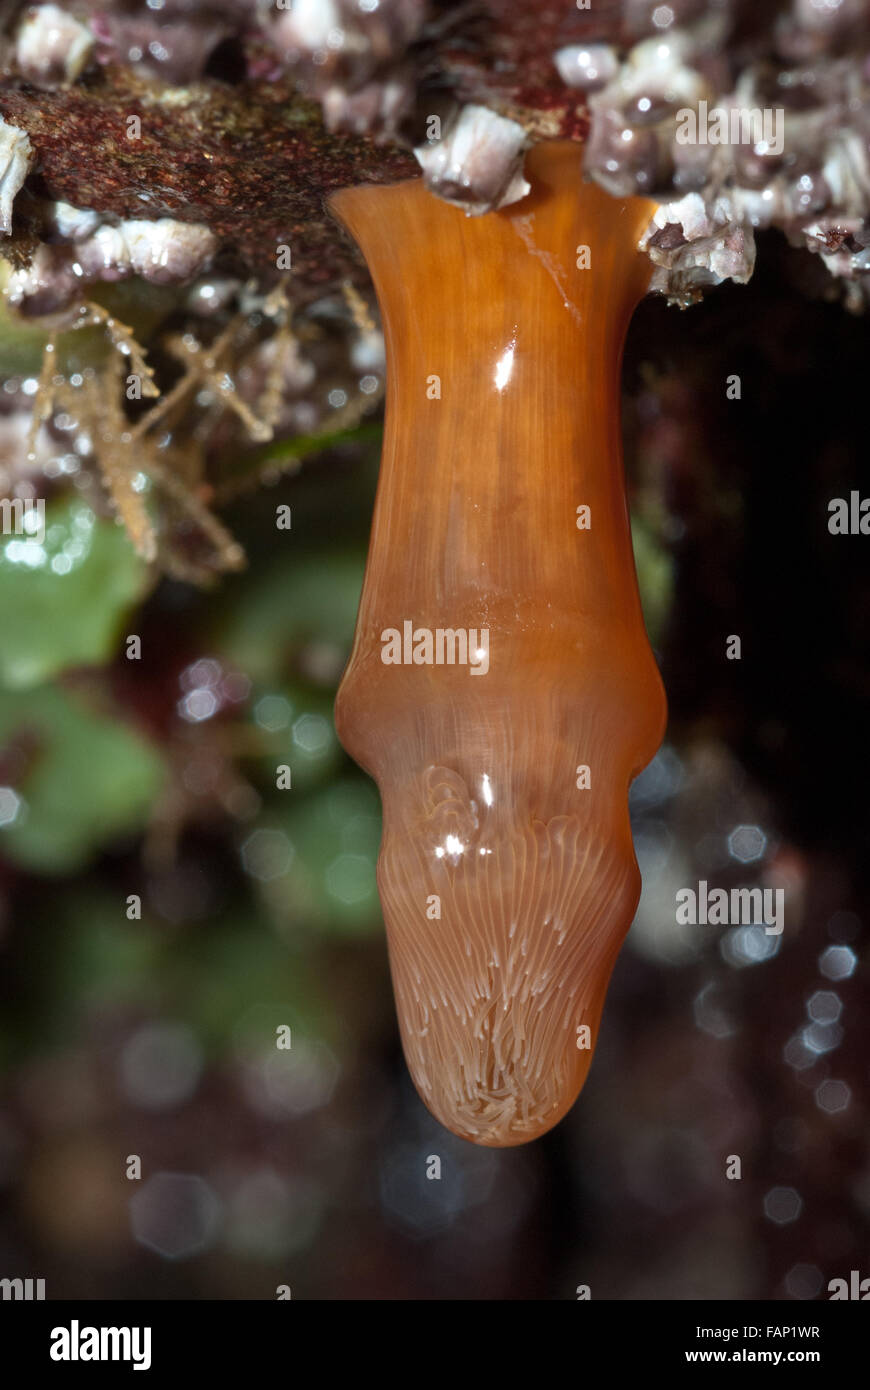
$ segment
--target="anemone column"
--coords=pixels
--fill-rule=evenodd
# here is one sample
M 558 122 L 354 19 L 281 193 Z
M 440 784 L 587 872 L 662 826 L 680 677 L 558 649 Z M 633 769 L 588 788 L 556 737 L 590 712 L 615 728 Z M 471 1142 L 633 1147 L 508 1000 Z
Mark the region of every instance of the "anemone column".
M 448 1128 L 477 1144 L 514 1145 L 534 1138 L 558 1122 L 576 1098 L 588 1071 L 610 973 L 636 907 L 640 887 L 627 810 L 628 783 L 655 753 L 667 717 L 663 691 L 644 628 L 632 554 L 620 443 L 620 364 L 627 323 L 648 282 L 649 265 L 635 248 L 654 206 L 642 199 L 619 201 L 581 180 L 578 145 L 539 144 L 525 160 L 532 192 L 510 209 L 472 219 L 428 193 L 421 181 L 343 191 L 331 204 L 368 259 L 382 313 L 387 346 L 386 429 L 372 536 L 353 651 L 337 698 L 336 721 L 344 747 L 378 782 L 385 814 L 378 877 L 405 1056 L 423 1101 Z

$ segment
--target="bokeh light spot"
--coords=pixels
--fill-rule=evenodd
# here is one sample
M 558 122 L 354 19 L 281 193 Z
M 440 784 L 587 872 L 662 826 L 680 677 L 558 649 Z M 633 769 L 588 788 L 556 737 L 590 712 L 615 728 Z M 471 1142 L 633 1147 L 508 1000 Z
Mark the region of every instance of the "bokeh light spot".
M 251 834 L 245 842 L 241 851 L 244 867 L 251 876 L 262 882 L 268 882 L 287 874 L 294 858 L 294 850 L 289 838 L 280 830 L 258 829 Z
M 854 972 L 857 962 L 856 954 L 850 947 L 841 945 L 827 947 L 819 956 L 819 967 L 820 973 L 830 980 L 840 980 L 850 977 Z
M 168 1172 L 158 1172 L 148 1179 L 130 1202 L 131 1227 L 136 1241 L 170 1260 L 186 1259 L 210 1247 L 214 1242 L 220 1223 L 221 1210 L 219 1201 L 211 1187 L 200 1176 Z
M 119 1066 L 125 1092 L 134 1103 L 148 1109 L 162 1109 L 181 1104 L 193 1094 L 201 1073 L 203 1064 L 202 1051 L 192 1030 L 185 1024 L 161 1021 L 145 1025 L 133 1033 L 122 1050 Z
M 764 1211 L 767 1219 L 779 1225 L 789 1224 L 798 1218 L 803 1208 L 803 1202 L 798 1192 L 793 1187 L 778 1186 L 769 1190 L 764 1199 Z
M 845 1081 L 831 1079 L 827 1079 L 820 1084 L 815 1093 L 816 1102 L 819 1108 L 829 1114 L 841 1112 L 847 1109 L 851 1100 L 851 1089 Z
M 752 863 L 763 857 L 767 842 L 767 837 L 759 826 L 742 824 L 737 826 L 730 834 L 728 840 L 729 851 L 732 857 L 742 863 Z

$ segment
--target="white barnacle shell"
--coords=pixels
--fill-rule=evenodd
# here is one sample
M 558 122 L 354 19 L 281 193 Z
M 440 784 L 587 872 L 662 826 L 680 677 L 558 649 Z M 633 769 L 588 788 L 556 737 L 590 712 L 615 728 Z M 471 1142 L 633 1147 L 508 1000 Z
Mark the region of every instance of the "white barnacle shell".
M 775 179 L 762 189 L 754 189 L 735 186 L 730 191 L 736 208 L 751 224 L 754 228 L 764 228 L 784 218 L 787 213 L 787 205 L 782 181 Z
M 722 193 L 713 199 L 705 200 L 700 194 L 693 192 L 676 201 L 659 205 L 638 245 L 662 271 L 655 273 L 651 286 L 653 290 L 674 296 L 676 286 L 701 286 L 720 283 L 726 279 L 746 284 L 754 271 L 755 245 L 752 227 L 739 203 L 729 193 Z M 668 228 L 678 232 L 669 243 L 658 234 Z
M 807 250 L 819 253 L 823 263 L 831 275 L 838 278 L 849 278 L 865 274 L 870 266 L 870 257 L 864 243 L 863 218 L 837 216 L 819 220 L 803 227 L 802 233 Z
M 645 96 L 660 96 L 672 105 L 694 105 L 707 94 L 707 83 L 699 72 L 691 65 L 692 43 L 688 35 L 674 31 L 670 35 L 645 40 L 634 47 L 629 54 L 618 80 L 624 102 L 634 101 Z
M 67 247 L 42 243 L 38 246 L 29 265 L 14 270 L 9 274 L 6 286 L 6 295 L 9 303 L 31 315 L 56 314 L 65 309 L 77 297 L 80 279 Z
M 865 142 L 855 130 L 846 129 L 835 132 L 825 149 L 822 173 L 831 190 L 833 201 L 847 215 L 861 215 L 866 211 L 870 197 L 870 163 Z
M 423 170 L 425 182 L 430 190 L 470 214 L 479 214 L 517 202 L 529 193 L 530 185 L 523 176 L 522 166 L 527 137 L 521 125 L 480 106 L 471 104 L 463 107 L 450 121 L 438 141 L 415 148 L 414 153 Z
M 130 260 L 129 251 L 121 227 L 103 225 L 98 227 L 94 233 L 76 245 L 76 256 L 86 278 L 116 279 L 130 272 Z
M 30 6 L 18 31 L 16 42 L 15 56 L 19 69 L 24 77 L 36 84 L 70 83 L 75 81 L 89 61 L 94 45 L 94 39 L 89 29 L 71 15 L 54 4 Z
M 284 57 L 291 60 L 308 59 L 321 74 L 338 69 L 352 78 L 351 89 L 374 75 L 376 70 L 399 60 L 422 26 L 426 8 L 424 0 L 293 0 L 292 7 L 282 4 L 270 31 L 272 41 Z
M 297 48 L 307 53 L 327 48 L 330 34 L 341 32 L 341 14 L 334 0 L 297 0 L 285 17 L 282 36 L 288 47 Z
M 709 214 L 707 205 L 699 193 L 693 192 L 679 200 L 661 205 L 656 209 L 653 218 L 654 227 L 648 228 L 641 242 L 641 247 L 645 249 L 647 241 L 655 228 L 663 228 L 667 225 L 679 224 L 682 228 L 684 238 L 688 242 L 711 236 L 713 229 L 713 224 Z
M 150 280 L 161 283 L 187 279 L 207 264 L 217 247 L 217 239 L 208 227 L 201 224 L 182 222 L 169 218 L 163 218 L 155 221 L 133 220 L 122 222 L 121 227 L 128 250 L 130 265 L 134 272 Z
M 355 92 L 349 92 L 343 84 L 336 83 L 328 87 L 322 94 L 322 106 L 325 124 L 330 132 L 372 133 L 381 138 L 395 136 L 399 125 L 411 106 L 411 84 L 406 76 L 395 76 L 382 80 L 373 80 Z
M 26 178 L 33 155 L 32 147 L 27 133 L 0 117 L 0 234 L 9 235 L 12 229 L 12 208 L 14 199 Z
M 204 268 L 216 249 L 217 239 L 205 225 L 182 222 L 168 217 L 152 221 L 135 219 L 122 222 L 118 226 L 102 225 L 84 241 L 77 243 L 76 253 L 85 278 L 115 279 L 130 274 L 137 274 L 155 283 L 168 283 L 187 279 Z
M 562 80 L 566 85 L 589 92 L 598 90 L 613 80 L 619 70 L 619 60 L 616 49 L 606 44 L 581 44 L 562 47 L 552 57 Z
M 51 220 L 58 234 L 65 240 L 81 240 L 91 235 L 100 224 L 101 214 L 91 209 L 80 209 L 62 201 L 57 201 L 52 204 L 50 211 Z

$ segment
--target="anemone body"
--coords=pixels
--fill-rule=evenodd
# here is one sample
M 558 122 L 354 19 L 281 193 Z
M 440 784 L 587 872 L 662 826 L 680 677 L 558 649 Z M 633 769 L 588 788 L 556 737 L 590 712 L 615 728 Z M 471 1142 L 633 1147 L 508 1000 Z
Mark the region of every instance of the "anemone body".
M 385 326 L 388 383 L 384 445 L 371 542 L 353 650 L 337 699 L 336 722 L 343 745 L 378 782 L 385 815 L 378 876 L 404 1051 L 414 1081 L 428 1108 L 453 1132 L 479 1144 L 507 1147 L 535 1138 L 559 1120 L 575 1100 L 588 1071 L 610 973 L 636 907 L 640 884 L 627 811 L 627 787 L 661 742 L 666 712 L 662 686 L 644 628 L 633 560 L 621 457 L 620 370 L 624 332 L 651 273 L 635 247 L 653 209 L 645 199 L 617 200 L 581 180 L 578 146 L 554 142 L 536 147 L 525 162 L 532 193 L 506 210 L 472 218 L 430 195 L 419 181 L 345 191 L 333 200 L 333 209 L 361 247 L 373 276 Z

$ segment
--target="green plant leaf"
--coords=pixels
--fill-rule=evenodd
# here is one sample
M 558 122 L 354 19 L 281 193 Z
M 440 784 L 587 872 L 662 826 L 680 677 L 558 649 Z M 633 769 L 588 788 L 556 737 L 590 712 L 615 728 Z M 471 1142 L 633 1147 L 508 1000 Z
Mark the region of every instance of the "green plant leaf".
M 345 655 L 351 646 L 364 570 L 364 552 L 349 549 L 298 556 L 282 557 L 251 582 L 238 586 L 221 611 L 213 636 L 220 651 L 261 686 L 278 685 L 292 667 L 293 653 L 310 640 L 334 644 Z
M 268 815 L 242 845 L 242 863 L 255 882 L 281 930 L 290 937 L 300 927 L 318 934 L 356 936 L 379 930 L 381 918 L 376 879 L 376 865 L 381 833 L 381 815 L 377 791 L 369 779 L 353 774 L 310 793 L 280 816 Z
M 157 749 L 132 728 L 107 715 L 90 710 L 82 699 L 61 688 L 44 687 L 26 692 L 0 691 L 0 746 L 6 745 L 6 763 L 12 765 L 11 786 L 3 789 L 0 850 L 10 860 L 31 871 L 52 875 L 73 872 L 119 836 L 140 830 L 162 786 L 165 769 Z
M 0 545 L 0 684 L 9 689 L 22 689 L 39 684 L 70 667 L 106 662 L 113 653 L 123 619 L 140 597 L 146 579 L 146 567 L 136 555 L 122 527 L 100 519 L 80 500 L 72 497 L 45 507 L 45 537 L 40 541 L 38 531 L 3 536 Z M 39 526 L 35 510 L 29 520 Z

